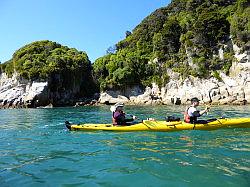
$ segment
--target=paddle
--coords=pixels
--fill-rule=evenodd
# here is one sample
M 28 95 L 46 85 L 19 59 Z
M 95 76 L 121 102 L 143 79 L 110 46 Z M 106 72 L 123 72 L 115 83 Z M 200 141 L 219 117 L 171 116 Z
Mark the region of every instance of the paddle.
M 65 121 L 65 124 L 68 129 L 71 130 L 71 123 L 69 121 Z
M 125 114 L 131 117 L 135 120 L 137 119 L 137 120 L 141 119 L 136 116 L 131 114 Z
M 206 106 L 205 110 L 207 110 L 206 114 L 208 115 L 209 111 L 210 113 L 211 105 L 207 105 L 206 103 L 205 108 Z
M 135 120 L 141 120 L 141 122 L 143 124 L 148 128 L 151 129 L 151 127 L 155 127 L 156 125 L 150 123 L 150 121 L 155 121 L 155 119 L 153 118 L 146 118 L 147 121 L 142 120 L 140 119 L 142 118 L 139 118 L 133 115 L 129 114 L 126 115 L 129 115 L 134 118 L 135 117 L 134 121 Z M 150 124 L 147 124 L 148 121 Z

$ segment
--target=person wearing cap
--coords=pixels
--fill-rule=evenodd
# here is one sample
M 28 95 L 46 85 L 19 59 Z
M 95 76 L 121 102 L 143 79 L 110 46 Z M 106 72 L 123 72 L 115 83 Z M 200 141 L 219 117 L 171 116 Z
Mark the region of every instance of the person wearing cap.
M 199 102 L 200 100 L 196 97 L 195 97 L 191 99 L 191 106 L 187 108 L 187 109 L 184 114 L 184 121 L 187 123 L 197 123 L 197 118 L 201 116 L 209 111 L 209 108 L 207 107 L 204 109 L 206 110 L 198 111 L 197 108 L 199 106 Z
M 130 125 L 132 125 L 127 122 L 131 122 L 135 120 L 136 118 L 136 116 L 132 116 L 132 118 L 131 119 L 127 119 L 125 113 L 123 111 L 124 104 L 122 103 L 116 103 L 115 105 L 110 108 L 110 109 L 112 112 L 112 119 L 113 125 L 119 125 L 123 126 Z

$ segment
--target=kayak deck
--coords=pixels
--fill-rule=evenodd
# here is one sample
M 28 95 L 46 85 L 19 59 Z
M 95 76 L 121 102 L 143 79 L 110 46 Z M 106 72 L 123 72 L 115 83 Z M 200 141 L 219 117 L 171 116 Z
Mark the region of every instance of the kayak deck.
M 111 124 L 70 124 L 70 123 L 66 121 L 65 123 L 66 127 L 70 130 L 92 131 L 94 130 L 111 131 L 159 131 L 168 132 L 172 131 L 191 130 L 213 130 L 223 128 L 249 128 L 250 126 L 250 118 L 225 118 L 221 119 L 213 119 L 215 120 L 204 124 L 194 124 L 186 123 L 182 121 L 175 121 L 171 122 L 163 121 L 156 121 L 144 120 L 140 123 L 134 124 L 127 126 L 115 126 Z

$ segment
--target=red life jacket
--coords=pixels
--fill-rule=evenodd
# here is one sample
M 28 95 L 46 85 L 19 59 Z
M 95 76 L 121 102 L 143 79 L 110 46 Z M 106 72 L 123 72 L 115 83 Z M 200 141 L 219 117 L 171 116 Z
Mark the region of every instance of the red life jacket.
M 184 113 L 184 122 L 189 123 L 190 123 L 191 119 L 191 116 L 188 115 L 188 111 L 190 107 L 188 107 Z

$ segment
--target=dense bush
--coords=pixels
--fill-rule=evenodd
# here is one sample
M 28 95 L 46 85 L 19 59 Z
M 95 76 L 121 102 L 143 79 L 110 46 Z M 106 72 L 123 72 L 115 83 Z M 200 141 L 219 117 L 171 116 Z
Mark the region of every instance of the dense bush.
M 180 73 L 184 78 L 189 75 L 204 77 L 208 77 L 216 71 L 220 70 L 228 73 L 233 60 L 233 53 L 225 51 L 223 60 L 218 58 L 218 48 L 229 41 L 231 36 L 238 45 L 243 46 L 249 41 L 249 32 L 250 28 L 249 17 L 249 0 L 174 0 L 166 7 L 160 8 L 144 19 L 133 31 L 126 34 L 126 38 L 116 44 L 116 51 L 98 59 L 94 64 L 94 70 L 96 77 L 99 81 L 102 89 L 107 89 L 116 87 L 120 88 L 130 84 L 150 85 L 153 81 L 161 85 L 166 82 L 163 76 L 167 76 L 167 67 Z M 188 61 L 187 54 L 187 50 L 190 52 L 194 67 Z
M 95 86 L 93 82 L 93 78 L 91 73 L 92 69 L 91 64 L 86 53 L 75 49 L 66 47 L 54 42 L 46 40 L 47 41 L 37 41 L 30 44 L 26 45 L 15 52 L 11 60 L 1 65 L 1 72 L 4 72 L 11 76 L 15 70 L 20 76 L 29 80 L 44 81 L 50 81 L 50 89 L 53 93 L 53 91 L 63 90 L 67 89 L 72 90 L 79 86 L 81 90 L 79 92 L 80 96 L 91 95 L 95 90 Z
M 60 73 L 64 71 L 69 71 L 73 72 L 77 70 L 80 70 L 84 72 L 90 71 L 91 66 L 87 56 L 85 52 L 78 51 L 75 49 L 66 47 L 59 44 L 55 42 L 47 41 L 38 41 L 27 45 L 21 48 L 14 53 L 12 58 L 9 62 L 2 64 L 2 69 L 10 76 L 14 71 L 14 70 L 18 72 L 22 77 L 32 80 L 41 79 L 47 79 L 51 74 L 56 73 Z

